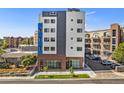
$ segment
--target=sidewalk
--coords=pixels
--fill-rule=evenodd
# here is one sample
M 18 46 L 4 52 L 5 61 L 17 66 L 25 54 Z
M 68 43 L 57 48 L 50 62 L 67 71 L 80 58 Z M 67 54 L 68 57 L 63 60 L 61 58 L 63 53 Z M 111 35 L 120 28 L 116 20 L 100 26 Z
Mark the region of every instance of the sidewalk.
M 25 80 L 34 79 L 32 77 L 28 76 L 26 77 L 0 77 L 0 80 Z

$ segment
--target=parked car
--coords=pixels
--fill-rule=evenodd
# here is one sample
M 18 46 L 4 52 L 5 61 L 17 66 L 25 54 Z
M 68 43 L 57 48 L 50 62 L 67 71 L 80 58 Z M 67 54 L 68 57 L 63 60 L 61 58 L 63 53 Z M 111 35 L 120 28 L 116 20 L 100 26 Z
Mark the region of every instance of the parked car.
M 90 59 L 90 57 L 87 53 L 85 56 L 86 58 Z
M 94 55 L 90 55 L 89 58 L 91 60 L 93 60 L 95 58 Z
M 107 60 L 103 60 L 101 63 L 101 64 L 106 65 L 111 65 L 112 63 L 112 62 Z
M 100 57 L 96 57 L 94 58 L 93 59 L 93 60 L 98 61 L 102 60 L 101 59 Z
M 115 66 L 121 66 L 118 64 L 113 63 L 112 65 L 111 63 L 111 68 L 114 69 L 117 67 Z

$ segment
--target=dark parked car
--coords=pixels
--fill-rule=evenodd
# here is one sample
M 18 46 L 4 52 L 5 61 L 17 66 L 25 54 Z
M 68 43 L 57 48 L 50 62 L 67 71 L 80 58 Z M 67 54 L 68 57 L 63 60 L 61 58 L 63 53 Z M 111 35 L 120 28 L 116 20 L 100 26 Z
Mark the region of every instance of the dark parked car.
M 111 63 L 111 68 L 114 69 L 117 67 L 115 66 L 121 66 L 118 64 L 113 63 L 112 65 Z
M 93 60 L 98 61 L 102 60 L 101 59 L 100 57 L 96 57 L 94 58 L 93 59 Z
M 113 63 L 111 61 L 103 60 L 101 63 L 101 64 L 106 65 L 111 65 Z

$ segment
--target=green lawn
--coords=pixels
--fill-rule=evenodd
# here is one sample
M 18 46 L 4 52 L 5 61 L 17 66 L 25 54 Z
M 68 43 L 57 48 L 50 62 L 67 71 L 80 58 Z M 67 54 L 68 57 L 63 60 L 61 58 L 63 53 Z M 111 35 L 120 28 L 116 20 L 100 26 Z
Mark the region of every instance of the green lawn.
M 35 76 L 35 79 L 64 79 L 77 78 L 89 78 L 91 77 L 87 74 L 79 74 L 77 75 L 41 75 Z

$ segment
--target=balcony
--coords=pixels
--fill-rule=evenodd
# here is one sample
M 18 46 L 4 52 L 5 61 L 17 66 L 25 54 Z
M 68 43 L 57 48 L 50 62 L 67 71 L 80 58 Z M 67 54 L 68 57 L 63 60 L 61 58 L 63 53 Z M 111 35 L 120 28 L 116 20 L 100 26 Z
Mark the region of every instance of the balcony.
M 85 44 L 85 48 L 88 48 L 86 49 L 91 48 L 91 45 L 89 44 Z
M 85 42 L 85 44 L 90 44 L 92 42 Z
M 88 44 L 92 43 L 91 42 L 91 40 L 89 39 L 85 39 L 85 43 Z
M 85 37 L 85 39 L 90 39 L 90 34 L 86 34 Z
M 100 40 L 100 38 L 98 37 L 93 37 L 93 40 Z
M 93 45 L 100 45 L 100 42 L 93 42 Z
M 104 42 L 104 45 L 110 45 L 110 42 Z
M 100 48 L 93 47 L 93 51 L 94 50 L 100 51 L 102 49 Z
M 100 50 L 101 48 L 101 46 L 97 45 L 98 46 L 93 46 L 93 50 Z
M 110 36 L 103 36 L 104 39 L 110 39 Z
M 93 54 L 98 55 L 100 55 L 102 53 L 98 50 L 93 50 Z
M 85 35 L 85 39 L 90 39 L 90 37 L 86 36 Z
M 110 45 L 104 45 L 104 50 L 110 50 Z

